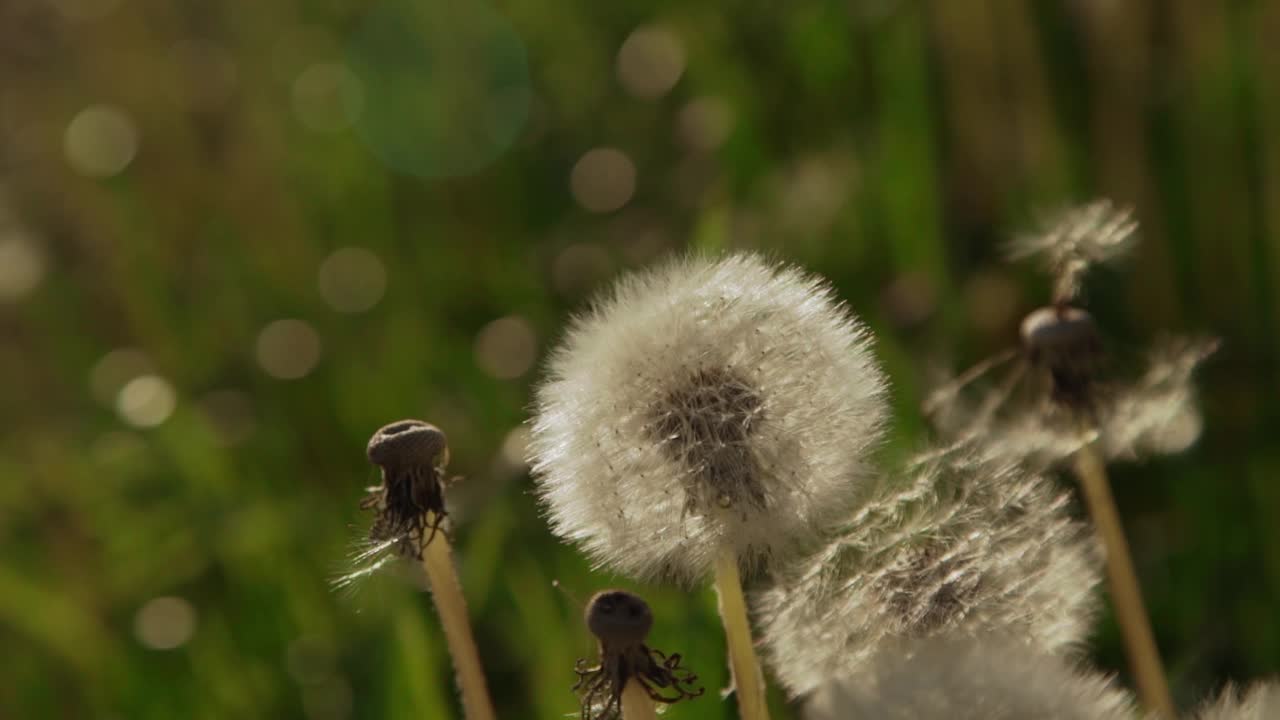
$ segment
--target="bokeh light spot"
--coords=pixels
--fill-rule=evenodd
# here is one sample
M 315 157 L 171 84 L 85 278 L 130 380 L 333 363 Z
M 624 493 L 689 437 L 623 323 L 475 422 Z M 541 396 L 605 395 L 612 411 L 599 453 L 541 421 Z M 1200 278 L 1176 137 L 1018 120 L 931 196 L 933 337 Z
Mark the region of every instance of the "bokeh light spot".
M 342 54 L 338 43 L 328 31 L 322 27 L 311 25 L 300 25 L 286 29 L 271 48 L 271 67 L 274 77 L 281 82 L 292 83 L 308 67 L 319 62 L 336 62 L 341 59 Z
M 720 147 L 728 138 L 734 128 L 734 118 L 732 110 L 728 103 L 722 99 L 714 97 L 703 97 L 692 100 L 681 109 L 677 121 L 677 135 L 684 146 L 691 150 L 702 152 L 712 151 Z
M 506 20 L 481 1 L 461 3 L 423 3 L 406 0 L 389 0 L 372 5 L 348 52 L 350 66 L 363 83 L 366 103 L 356 130 L 383 164 L 399 171 L 426 178 L 472 175 L 492 163 L 516 141 L 528 117 L 531 92 L 524 44 Z
M 523 468 L 527 466 L 527 460 L 531 435 L 527 426 L 522 425 L 514 428 L 508 432 L 503 441 L 500 452 L 504 463 L 513 468 Z
M 556 291 L 567 297 L 574 297 L 582 295 L 593 289 L 611 273 L 613 263 L 607 251 L 599 245 L 590 243 L 581 243 L 568 246 L 557 255 L 552 265 L 552 282 Z
M 198 111 L 212 111 L 222 108 L 234 94 L 239 79 L 236 63 L 227 50 L 207 42 L 184 40 L 175 44 L 170 51 L 170 59 L 181 70 L 179 85 L 174 88 L 176 101 L 183 109 Z
M 248 393 L 236 390 L 217 390 L 209 393 L 202 398 L 199 404 L 199 408 L 209 422 L 217 440 L 222 446 L 233 446 L 238 445 L 249 439 L 256 428 L 256 419 L 252 399 Z
M 120 5 L 120 0 L 52 0 L 52 4 L 61 15 L 70 20 L 81 21 L 97 20 L 104 17 L 116 9 Z
M 139 136 L 135 123 L 125 112 L 115 106 L 95 105 L 84 109 L 73 118 L 67 127 L 64 136 L 64 150 L 66 158 L 73 170 L 86 177 L 105 178 L 120 174 L 132 162 L 138 150 Z
M 121 389 L 133 379 L 153 371 L 154 365 L 146 354 L 135 348 L 119 348 L 109 352 L 98 361 L 90 371 L 90 388 L 95 398 L 104 405 L 109 406 L 114 404 Z
M 269 324 L 259 333 L 256 344 L 256 358 L 260 366 L 268 375 L 280 379 L 299 379 L 309 374 L 318 364 L 321 351 L 321 342 L 318 333 L 306 322 L 295 319 L 282 319 Z
M 350 716 L 353 705 L 353 699 L 351 687 L 343 678 L 335 676 L 323 683 L 304 686 L 302 690 L 302 699 L 303 709 L 309 720 L 344 720 Z
M 189 602 L 179 597 L 165 596 L 152 599 L 142 606 L 135 615 L 134 628 L 136 637 L 142 645 L 152 649 L 163 650 L 175 649 L 187 643 L 196 631 L 197 613 Z
M 636 168 L 628 156 L 620 150 L 613 148 L 596 148 L 585 153 L 572 168 L 570 179 L 570 189 L 576 201 L 584 208 L 592 212 L 601 213 L 612 212 L 626 205 L 634 194 L 636 185 Z
M 628 93 L 639 99 L 655 99 L 664 95 L 674 87 L 683 73 L 686 60 L 684 48 L 678 37 L 668 29 L 658 26 L 643 26 L 633 31 L 618 51 L 616 70 L 619 81 Z
M 476 338 L 474 350 L 477 363 L 482 370 L 495 378 L 504 379 L 518 378 L 530 369 L 536 357 L 536 336 L 532 327 L 524 318 L 517 316 L 507 316 L 493 321 L 480 330 Z
M 294 82 L 292 92 L 293 109 L 300 122 L 310 129 L 320 132 L 338 132 L 348 127 L 359 117 L 364 103 L 361 82 L 346 66 L 336 63 L 317 63 L 308 67 L 300 73 Z
M 156 375 L 142 375 L 131 380 L 121 389 L 117 397 L 116 408 L 118 414 L 124 421 L 136 427 L 147 428 L 158 426 L 168 419 L 176 407 L 176 393 L 172 385 L 166 380 Z
M 385 293 L 387 278 L 385 266 L 378 256 L 364 248 L 351 247 L 337 250 L 328 256 L 320 266 L 317 279 L 319 291 L 324 300 L 337 311 L 345 313 L 359 313 L 369 310 L 379 302 Z
M 39 284 L 44 277 L 45 267 L 44 256 L 29 236 L 24 232 L 15 228 L 7 229 L 0 226 L 0 302 L 18 300 L 30 294 Z

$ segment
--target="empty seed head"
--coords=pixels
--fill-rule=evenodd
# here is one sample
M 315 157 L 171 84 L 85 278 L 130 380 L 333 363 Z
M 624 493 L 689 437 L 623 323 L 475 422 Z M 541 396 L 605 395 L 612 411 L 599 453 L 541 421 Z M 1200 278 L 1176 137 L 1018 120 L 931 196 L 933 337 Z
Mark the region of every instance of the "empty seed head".
M 602 642 L 613 646 L 634 645 L 643 644 L 652 626 L 653 620 L 651 610 L 645 601 L 637 595 L 623 590 L 609 590 L 597 593 L 590 601 L 584 613 L 584 619 L 589 630 Z
M 370 489 L 370 495 L 362 502 L 362 508 L 372 509 L 378 514 L 368 536 L 375 543 L 395 542 L 398 552 L 418 558 L 422 550 L 432 539 L 445 520 L 444 472 L 449 459 L 449 452 L 445 434 L 433 425 L 419 420 L 402 420 L 384 426 L 374 433 L 366 447 L 369 460 L 382 469 L 382 484 Z
M 1091 408 L 1095 397 L 1094 389 L 1101 357 L 1101 341 L 1092 317 L 1085 310 L 1065 305 L 1041 308 L 1029 314 L 1021 324 L 1021 339 L 1029 363 L 1048 377 L 1050 385 L 1050 396 L 1054 401 L 1071 408 L 1084 410 Z
M 637 682 L 654 702 L 669 704 L 700 696 L 705 690 L 696 686 L 698 676 L 681 666 L 681 656 L 677 654 L 668 655 L 648 647 L 644 642 L 653 624 L 653 616 L 647 603 L 638 595 L 622 590 L 605 590 L 593 596 L 584 613 L 584 619 L 588 629 L 598 638 L 600 661 L 597 666 L 587 667 L 585 660 L 579 660 L 575 668 L 579 680 L 574 687 L 581 699 L 581 719 L 586 720 L 612 720 L 620 714 L 622 692 L 628 682 Z
M 551 360 L 548 380 L 539 388 L 531 442 L 531 466 L 555 533 L 580 544 L 597 563 L 640 578 L 664 577 L 691 583 L 709 576 L 714 558 L 727 544 L 749 569 L 795 549 L 859 500 L 867 473 L 866 454 L 878 442 L 886 415 L 885 380 L 871 353 L 868 332 L 835 298 L 825 282 L 789 267 L 772 265 L 756 255 L 740 254 L 717 259 L 691 258 L 623 279 L 589 312 L 577 319 Z

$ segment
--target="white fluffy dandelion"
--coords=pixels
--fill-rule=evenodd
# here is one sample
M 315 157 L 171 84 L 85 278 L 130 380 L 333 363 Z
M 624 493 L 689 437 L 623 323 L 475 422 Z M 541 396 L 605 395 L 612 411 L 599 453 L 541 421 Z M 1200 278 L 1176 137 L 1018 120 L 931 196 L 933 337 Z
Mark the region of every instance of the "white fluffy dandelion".
M 995 632 L 1015 637 L 1044 653 L 1061 653 L 1084 641 L 1095 613 L 1102 560 L 1087 528 L 1067 515 L 1068 496 L 1055 490 L 1047 479 L 1026 473 L 1011 463 L 981 456 L 973 449 L 955 448 L 918 458 L 903 477 L 886 476 L 876 496 L 820 551 L 780 573 L 772 587 L 754 598 L 769 663 L 791 695 L 801 696 L 837 677 L 866 673 L 870 659 L 885 647 L 907 639 L 941 636 L 978 636 Z
M 878 441 L 887 412 L 885 379 L 872 356 L 868 332 L 835 298 L 826 282 L 792 268 L 774 265 L 751 253 L 714 259 L 688 258 L 622 280 L 587 313 L 577 319 L 551 360 L 548 379 L 539 390 L 531 444 L 533 474 L 555 533 L 581 546 L 598 565 L 642 579 L 667 578 L 689 584 L 715 573 L 744 717 L 765 716 L 739 578 L 739 567 L 758 569 L 815 537 L 820 529 L 849 511 L 867 489 L 867 452 Z
M 1280 679 L 1272 679 L 1258 684 L 1242 692 L 1234 686 L 1227 686 L 1218 699 L 1204 705 L 1195 716 L 1199 720 L 1273 720 L 1280 717 Z
M 532 468 L 555 532 L 580 545 L 599 564 L 636 577 L 695 581 L 709 575 L 720 547 L 729 546 L 745 564 L 756 564 L 806 538 L 851 507 L 866 484 L 866 453 L 879 438 L 886 411 L 884 378 L 872 356 L 868 332 L 836 301 L 827 283 L 791 268 L 775 266 L 746 253 L 715 260 L 696 258 L 673 262 L 653 272 L 626 277 L 589 312 L 576 320 L 551 361 L 548 381 L 539 389 L 532 438 Z
M 875 718 L 883 720 L 1128 720 L 1140 718 L 1129 693 L 1116 687 L 1107 677 L 1074 667 L 1067 659 L 1041 653 L 1026 644 L 997 637 L 936 639 L 906 643 L 881 652 L 865 671 L 825 685 L 806 703 L 805 720 L 847 720 L 851 718 Z

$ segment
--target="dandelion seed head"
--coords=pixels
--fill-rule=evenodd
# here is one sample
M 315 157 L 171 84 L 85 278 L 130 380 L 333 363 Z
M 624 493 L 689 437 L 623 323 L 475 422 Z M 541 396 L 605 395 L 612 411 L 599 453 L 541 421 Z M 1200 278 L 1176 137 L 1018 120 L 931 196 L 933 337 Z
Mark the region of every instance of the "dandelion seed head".
M 1280 716 L 1280 679 L 1272 679 L 1257 684 L 1243 691 L 1236 687 L 1228 685 L 1217 699 L 1204 705 L 1195 716 L 1199 720 L 1271 720 Z
M 1050 219 L 1039 232 L 1022 236 L 1009 243 L 1008 252 L 1011 259 L 1038 257 L 1045 268 L 1055 279 L 1054 302 L 1066 302 L 1078 294 L 1082 276 L 1090 267 L 1120 257 L 1133 247 L 1137 225 L 1129 208 L 1116 208 L 1109 200 L 1099 200 L 1060 213 Z
M 555 533 L 580 545 L 596 563 L 641 578 L 668 578 L 691 583 L 707 575 L 718 550 L 728 543 L 748 569 L 795 547 L 854 504 L 865 485 L 867 453 L 879 439 L 886 414 L 885 381 L 871 354 L 868 331 L 836 301 L 827 283 L 792 268 L 776 266 L 753 254 L 738 254 L 719 259 L 689 258 L 623 279 L 587 313 L 577 318 L 551 360 L 547 379 L 538 391 L 531 446 L 531 466 Z
M 792 697 L 803 695 L 836 677 L 863 673 L 880 648 L 908 639 L 941 636 L 976 636 L 994 632 L 1009 635 L 1045 652 L 1063 652 L 1084 640 L 1097 607 L 1093 591 L 1100 579 L 1101 555 L 1086 528 L 1068 516 L 1068 496 L 1055 490 L 1049 481 L 976 448 L 951 448 L 915 459 L 904 473 L 883 478 L 876 493 L 823 548 L 780 573 L 772 587 L 753 598 L 769 663 Z
M 1069 661 L 1014 639 L 997 636 L 977 638 L 941 638 L 903 643 L 883 649 L 863 671 L 826 684 L 813 694 L 805 708 L 805 720 L 845 720 L 849 718 L 877 718 L 883 720 L 1023 720 L 1028 717 L 1049 720 L 1135 720 L 1138 716 L 1132 697 L 1105 676 L 1075 668 Z

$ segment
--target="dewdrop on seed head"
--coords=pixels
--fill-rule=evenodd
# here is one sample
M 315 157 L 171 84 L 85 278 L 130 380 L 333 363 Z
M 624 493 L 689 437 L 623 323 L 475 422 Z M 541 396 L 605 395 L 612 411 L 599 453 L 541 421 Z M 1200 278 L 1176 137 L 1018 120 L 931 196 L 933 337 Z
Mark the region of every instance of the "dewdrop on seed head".
M 574 669 L 579 678 L 573 689 L 581 695 L 581 720 L 610 720 L 620 715 L 622 692 L 629 681 L 636 681 L 653 702 L 671 704 L 703 695 L 704 689 L 696 686 L 698 676 L 681 666 L 681 656 L 677 654 L 668 655 L 648 647 L 645 642 L 653 623 L 653 615 L 647 603 L 638 595 L 622 590 L 604 590 L 592 597 L 584 613 L 585 624 L 598 641 L 600 661 L 596 667 L 586 667 L 586 660 L 579 660 Z
M 1047 479 L 1021 471 L 1015 464 L 984 456 L 977 447 L 955 447 L 920 457 L 899 476 L 885 476 L 875 494 L 820 551 L 782 570 L 771 587 L 754 598 L 768 663 L 792 697 L 805 695 L 834 678 L 865 673 L 877 652 L 905 640 L 941 636 L 972 637 L 993 633 L 1005 634 L 1044 652 L 1060 653 L 1085 640 L 1095 613 L 1102 560 L 1086 528 L 1068 516 L 1068 496 L 1055 490 Z
M 727 546 L 749 568 L 812 537 L 859 500 L 867 473 L 864 457 L 880 436 L 886 414 L 885 381 L 870 352 L 870 334 L 846 311 L 823 280 L 747 253 L 713 259 L 695 257 L 669 263 L 653 271 L 625 277 L 588 312 L 576 319 L 551 359 L 548 378 L 538 391 L 531 446 L 531 467 L 555 533 L 580 545 L 597 564 L 640 578 L 672 578 L 691 583 L 709 575 L 717 554 Z
M 1076 668 L 1065 658 L 1040 652 L 1024 644 L 997 635 L 978 638 L 950 638 L 902 643 L 878 654 L 864 672 L 828 683 L 813 695 L 805 705 L 804 720 L 847 720 L 851 718 L 874 718 L 882 720 L 1137 720 L 1140 716 L 1129 693 L 1116 687 L 1108 677 Z

